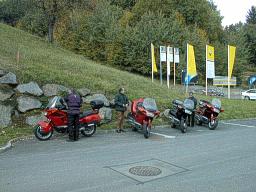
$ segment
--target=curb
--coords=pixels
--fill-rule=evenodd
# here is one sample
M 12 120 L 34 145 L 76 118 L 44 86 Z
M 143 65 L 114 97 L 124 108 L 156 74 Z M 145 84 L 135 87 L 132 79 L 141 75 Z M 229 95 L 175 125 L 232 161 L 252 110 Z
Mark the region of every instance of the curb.
M 0 153 L 2 153 L 6 151 L 12 147 L 13 147 L 13 145 L 19 141 L 24 140 L 28 140 L 34 137 L 32 136 L 22 136 L 24 137 L 15 138 L 10 140 L 5 144 L 7 145 L 1 146 L 0 147 Z

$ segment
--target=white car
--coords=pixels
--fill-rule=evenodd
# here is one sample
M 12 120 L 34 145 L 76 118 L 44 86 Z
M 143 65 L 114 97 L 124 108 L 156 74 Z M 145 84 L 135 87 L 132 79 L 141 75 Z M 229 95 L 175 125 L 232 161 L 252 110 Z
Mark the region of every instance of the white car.
M 256 100 L 256 89 L 249 89 L 251 90 L 244 91 L 240 94 L 242 94 L 242 99 L 251 100 Z

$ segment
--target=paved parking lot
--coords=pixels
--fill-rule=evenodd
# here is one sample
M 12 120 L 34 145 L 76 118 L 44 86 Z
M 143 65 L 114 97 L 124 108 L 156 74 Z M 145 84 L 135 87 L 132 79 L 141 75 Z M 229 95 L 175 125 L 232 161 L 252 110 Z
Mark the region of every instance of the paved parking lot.
M 59 136 L 47 142 L 41 142 L 34 139 L 17 143 L 12 149 L 0 154 L 0 192 L 50 192 L 104 192 L 108 191 L 115 192 L 158 191 L 164 192 L 176 191 L 184 192 L 197 191 L 253 192 L 256 188 L 256 139 L 256 120 L 247 120 L 245 121 L 232 121 L 222 122 L 217 130 L 211 131 L 204 127 L 189 128 L 188 133 L 183 135 L 178 129 L 164 128 L 158 128 L 154 130 L 155 134 L 146 140 L 142 134 L 136 133 L 130 131 L 122 134 L 97 132 L 92 138 L 82 138 L 76 143 L 66 143 L 66 137 Z

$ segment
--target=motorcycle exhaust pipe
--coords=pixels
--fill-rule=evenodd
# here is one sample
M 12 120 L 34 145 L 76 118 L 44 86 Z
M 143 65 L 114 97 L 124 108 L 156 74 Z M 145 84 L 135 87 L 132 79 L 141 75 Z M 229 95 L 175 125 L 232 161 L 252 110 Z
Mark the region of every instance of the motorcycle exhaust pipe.
M 172 123 L 177 124 L 181 123 L 179 122 L 181 121 L 177 118 L 173 116 L 168 117 L 171 119 Z

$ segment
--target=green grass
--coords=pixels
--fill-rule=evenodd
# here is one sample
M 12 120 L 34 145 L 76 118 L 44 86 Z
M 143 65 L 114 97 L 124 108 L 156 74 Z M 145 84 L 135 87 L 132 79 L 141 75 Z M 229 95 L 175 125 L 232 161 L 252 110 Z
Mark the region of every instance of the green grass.
M 0 68 L 12 71 L 17 74 L 20 83 L 25 83 L 33 80 L 39 83 L 41 86 L 47 83 L 54 83 L 61 84 L 68 87 L 81 88 L 85 87 L 90 89 L 93 91 L 100 91 L 106 93 L 109 99 L 112 99 L 120 86 L 124 86 L 127 90 L 127 94 L 130 100 L 140 97 L 151 97 L 155 98 L 160 110 L 163 110 L 169 107 L 172 99 L 178 98 L 182 99 L 186 97 L 183 87 L 179 86 L 176 88 L 172 87 L 168 90 L 166 86 L 160 86 L 158 81 L 152 83 L 150 77 L 148 78 L 109 67 L 104 65 L 87 59 L 82 56 L 63 49 L 54 44 L 47 43 L 44 39 L 37 37 L 15 28 L 0 23 Z M 248 118 L 256 117 L 255 111 L 256 107 L 256 102 L 222 99 L 223 107 L 226 111 L 221 115 L 221 119 Z M 20 53 L 20 60 L 17 64 L 16 57 L 18 50 Z M 112 123 L 102 128 L 107 128 L 115 126 L 116 124 Z M 199 97 L 201 98 L 212 99 L 205 97 Z

